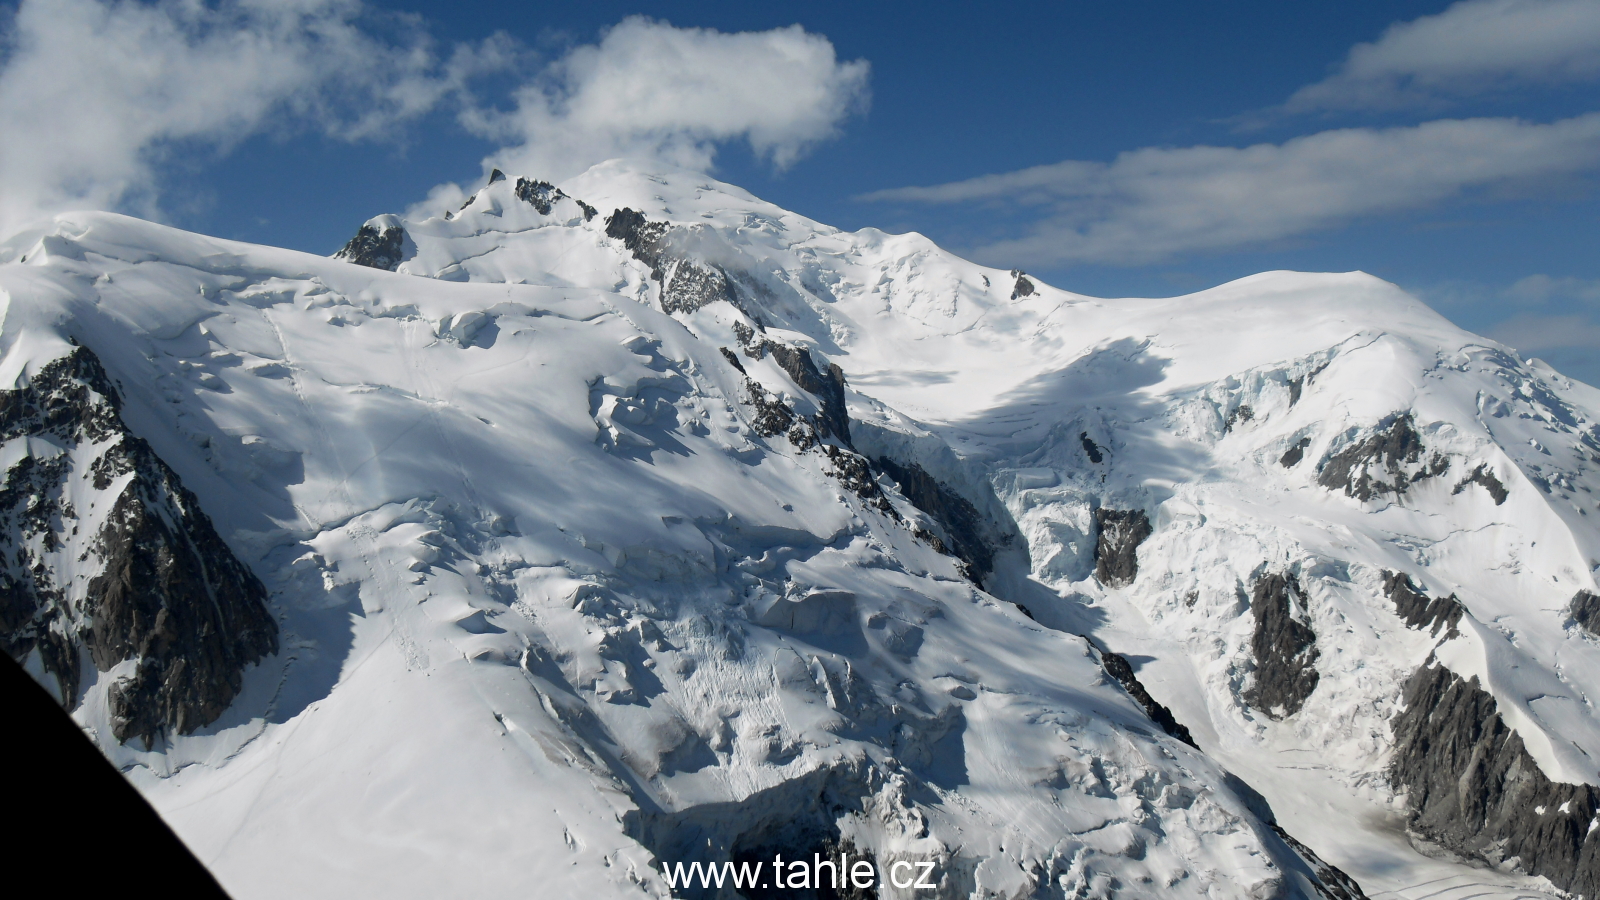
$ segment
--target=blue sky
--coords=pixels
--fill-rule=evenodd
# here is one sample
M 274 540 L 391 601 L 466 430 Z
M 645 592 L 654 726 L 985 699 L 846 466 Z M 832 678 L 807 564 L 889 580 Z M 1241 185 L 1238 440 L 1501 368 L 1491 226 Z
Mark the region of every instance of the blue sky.
M 10 229 L 31 213 L 85 205 L 120 209 L 223 236 L 331 253 L 365 218 L 473 187 L 488 160 L 559 170 L 620 148 L 690 160 L 778 204 L 839 227 L 921 231 L 953 250 L 994 265 L 1024 268 L 1063 288 L 1104 296 L 1183 294 L 1265 269 L 1364 270 L 1404 286 L 1465 327 L 1501 338 L 1589 383 L 1600 383 L 1600 213 L 1593 187 L 1600 156 L 1600 0 L 1471 0 L 1467 2 L 930 4 L 926 3 L 524 3 L 310 0 L 273 4 L 35 0 L 9 6 L 0 105 L 13 150 L 0 149 L 0 217 Z M 612 109 L 605 87 L 646 78 L 629 66 L 686 66 L 708 96 Z M 759 84 L 774 78 L 770 103 L 719 99 L 718 83 Z M 778 50 L 800 55 L 795 69 L 768 71 Z M 644 113 L 658 117 L 649 136 L 628 130 Z

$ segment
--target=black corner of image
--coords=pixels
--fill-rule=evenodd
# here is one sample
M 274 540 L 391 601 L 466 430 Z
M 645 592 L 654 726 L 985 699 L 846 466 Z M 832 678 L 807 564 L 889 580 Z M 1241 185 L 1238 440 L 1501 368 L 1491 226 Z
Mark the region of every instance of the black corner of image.
M 66 712 L 6 653 L 0 653 L 0 695 L 5 698 L 9 722 L 4 740 L 0 740 L 0 770 L 8 773 L 16 788 L 41 790 L 40 803 L 23 803 L 31 809 L 31 826 L 13 831 L 6 852 L 36 871 L 70 872 L 75 896 L 111 896 L 124 893 L 129 872 L 160 872 L 165 895 L 193 900 L 228 900 L 225 891 L 151 807 L 93 745 Z M 96 840 L 82 829 L 86 822 L 117 823 L 116 834 Z M 62 835 L 78 835 L 95 843 L 89 848 L 79 841 L 60 841 Z

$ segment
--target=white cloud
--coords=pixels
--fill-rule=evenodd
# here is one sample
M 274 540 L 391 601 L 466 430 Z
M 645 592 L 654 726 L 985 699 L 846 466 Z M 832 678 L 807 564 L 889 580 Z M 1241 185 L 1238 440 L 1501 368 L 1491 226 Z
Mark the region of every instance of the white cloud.
M 998 265 L 1046 265 L 1070 262 L 1143 263 L 1190 252 L 1234 249 L 1332 227 L 1360 217 L 1425 208 L 1481 189 L 1523 189 L 1600 168 L 1600 112 L 1546 124 L 1532 124 L 1516 119 L 1441 120 L 1410 127 L 1326 131 L 1281 143 L 1244 147 L 1147 148 L 1123 153 L 1110 163 L 1070 161 L 938 186 L 895 189 L 866 194 L 866 200 L 924 203 L 1010 204 L 1042 207 L 1042 217 L 1023 236 L 977 248 L 973 253 Z
M 1504 291 L 1507 297 L 1520 303 L 1534 305 L 1574 300 L 1590 303 L 1600 304 L 1600 280 L 1569 277 L 1553 277 L 1543 274 L 1536 274 L 1521 278 Z
M 469 128 L 508 145 L 485 161 L 508 171 L 559 180 L 606 159 L 621 156 L 653 158 L 687 168 L 709 168 L 719 144 L 742 140 L 780 169 L 792 163 L 816 143 L 834 136 L 843 120 L 866 103 L 869 66 L 865 61 L 839 62 L 831 42 L 796 25 L 763 32 L 724 33 L 709 29 L 681 28 L 634 16 L 605 31 L 598 44 L 574 47 L 515 94 L 516 109 L 506 113 L 481 112 L 467 118 Z
M 438 63 L 426 38 L 414 31 L 380 41 L 358 27 L 364 9 L 359 0 L 165 0 L 154 4 L 115 0 L 23 0 L 6 32 L 0 69 L 0 118 L 6 135 L 0 146 L 0 234 L 8 234 L 47 214 L 70 208 L 131 208 L 146 215 L 157 215 L 158 164 L 163 154 L 182 143 L 226 147 L 262 130 L 314 126 L 339 139 L 364 139 L 436 105 L 478 61 L 459 52 L 451 64 Z
M 1600 77 L 1600 3 L 1593 0 L 1464 0 L 1435 15 L 1392 25 L 1374 42 L 1355 45 L 1340 68 L 1325 81 L 1300 89 L 1284 106 L 1287 111 L 1390 108 L 1435 102 L 1445 98 L 1518 85 L 1572 82 Z

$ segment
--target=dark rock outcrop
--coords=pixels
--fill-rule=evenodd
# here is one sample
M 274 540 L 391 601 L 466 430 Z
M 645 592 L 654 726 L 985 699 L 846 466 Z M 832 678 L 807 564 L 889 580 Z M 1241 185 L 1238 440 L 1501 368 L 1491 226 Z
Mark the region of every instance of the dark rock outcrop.
M 84 658 L 102 672 L 131 659 L 136 666 L 107 690 L 116 739 L 140 737 L 148 742 L 168 727 L 185 734 L 215 720 L 239 692 L 244 668 L 277 650 L 277 626 L 267 608 L 263 584 L 228 550 L 194 496 L 145 441 L 128 433 L 120 417 L 120 401 L 97 357 L 82 346 L 41 368 L 25 387 L 0 393 L 0 443 L 28 439 L 30 453 L 8 471 L 0 500 L 0 645 L 18 661 L 37 649 L 45 672 L 54 677 L 68 709 L 78 703 Z M 89 509 L 74 509 L 68 496 L 91 497 Z
M 606 236 L 623 242 L 624 246 L 639 261 L 652 268 L 654 275 L 659 259 L 659 249 L 655 246 L 668 228 L 667 224 L 648 221 L 641 212 L 625 207 L 616 210 L 606 220 Z
M 1559 888 L 1587 898 L 1600 897 L 1600 838 L 1589 827 L 1600 808 L 1600 787 L 1552 782 L 1527 752 L 1522 739 L 1503 722 L 1494 699 L 1475 679 L 1465 680 L 1431 658 L 1408 680 L 1403 693 L 1404 711 L 1391 722 L 1396 750 L 1389 773 L 1395 787 L 1406 792 L 1411 830 L 1455 852 L 1496 865 L 1508 863 L 1523 872 L 1545 876 Z
M 826 376 L 817 368 L 807 348 L 770 341 L 764 341 L 766 350 L 771 353 L 775 362 L 792 378 L 799 387 L 816 397 L 820 409 L 818 431 L 837 438 L 847 446 L 851 445 L 843 371 L 835 364 L 829 364 Z
M 1251 646 L 1256 665 L 1253 683 L 1243 696 L 1247 704 L 1274 719 L 1282 719 L 1297 714 L 1320 680 L 1315 665 L 1319 655 L 1313 630 L 1302 620 L 1305 616 L 1305 595 L 1293 573 L 1263 575 L 1255 583 L 1251 600 L 1255 624 Z
M 1019 270 L 1011 270 L 1015 280 L 1011 299 L 1014 301 L 1020 298 L 1033 295 L 1036 291 L 1036 285 Z
M 1225 420 L 1224 427 L 1224 433 L 1231 432 L 1236 425 L 1254 420 L 1254 408 L 1247 404 L 1241 404 L 1230 411 Z
M 359 265 L 393 272 L 403 260 L 406 233 L 400 225 L 389 225 L 379 228 L 369 223 L 362 225 L 355 235 L 334 257 Z
M 672 233 L 681 229 L 665 223 L 648 221 L 641 212 L 624 207 L 617 210 L 606 220 L 606 236 L 622 241 L 634 258 L 650 268 L 651 278 L 661 285 L 661 307 L 665 313 L 691 312 L 717 300 L 726 300 L 739 308 L 740 302 L 732 280 L 722 267 L 690 258 L 672 249 Z
M 1297 404 L 1302 395 L 1304 385 L 1306 380 L 1306 376 L 1289 380 L 1287 384 L 1289 395 L 1289 405 L 1291 408 Z
M 1092 463 L 1099 464 L 1103 462 L 1103 457 L 1101 449 L 1089 436 L 1087 432 L 1082 432 L 1080 435 L 1080 443 Z
M 751 421 L 752 428 L 760 437 L 786 436 L 797 450 L 803 453 L 819 447 L 831 464 L 826 473 L 865 501 L 867 506 L 897 521 L 901 518 L 884 494 L 866 458 L 849 448 L 823 443 L 819 431 L 824 426 L 820 415 L 808 419 L 800 416 L 780 399 L 771 395 L 754 379 L 745 377 L 746 401 L 755 411 Z
M 1107 673 L 1122 685 L 1127 692 L 1144 710 L 1148 716 L 1162 728 L 1165 733 L 1189 745 L 1198 749 L 1188 728 L 1177 721 L 1169 709 L 1155 700 L 1138 680 L 1131 665 L 1125 657 L 1108 651 L 1102 651 L 1101 662 Z
M 1294 838 L 1279 823 L 1266 798 L 1234 773 L 1224 772 L 1223 781 L 1227 787 L 1270 832 L 1261 835 L 1270 848 L 1273 836 L 1283 842 L 1280 852 L 1285 851 L 1293 855 L 1288 858 L 1279 857 L 1280 862 L 1286 862 L 1306 876 L 1317 896 L 1329 900 L 1366 900 L 1366 896 L 1358 884 L 1341 870 L 1324 861 L 1308 847 Z
M 1576 624 L 1592 635 L 1600 637 L 1600 595 L 1584 590 L 1580 590 L 1575 595 L 1569 607 L 1569 614 Z
M 1366 438 L 1347 447 L 1323 463 L 1317 481 L 1326 488 L 1344 491 L 1347 495 L 1365 501 L 1384 493 L 1403 495 L 1412 484 L 1448 471 L 1448 460 L 1439 453 L 1428 453 L 1415 429 L 1411 415 L 1407 413 L 1395 417 L 1389 425 L 1381 428 Z
M 1386 571 L 1383 576 L 1384 592 L 1395 604 L 1397 612 L 1409 628 L 1417 629 L 1428 628 L 1432 636 L 1437 636 L 1441 628 L 1447 628 L 1446 637 L 1452 638 L 1458 635 L 1457 625 L 1466 611 L 1455 596 L 1429 598 L 1415 586 L 1408 574 Z
M 911 503 L 934 519 L 945 533 L 938 548 L 953 555 L 965 562 L 970 577 L 979 582 L 993 571 L 995 550 L 984 538 L 984 519 L 975 506 L 934 478 L 916 463 L 901 464 L 887 457 L 878 457 L 875 465 L 896 482 L 901 492 Z
M 1137 576 L 1137 548 L 1153 532 L 1148 517 L 1143 510 L 1118 510 L 1101 508 L 1094 511 L 1097 535 L 1094 553 L 1096 580 L 1109 587 L 1121 587 L 1133 583 Z
M 826 472 L 866 502 L 867 506 L 899 522 L 900 517 L 882 491 L 867 459 L 852 450 L 825 443 L 820 449 L 830 461 L 832 467 Z
M 1286 468 L 1292 468 L 1301 462 L 1304 456 L 1304 452 L 1309 446 L 1312 440 L 1308 437 L 1303 437 L 1288 449 L 1280 458 L 1279 463 Z
M 1452 494 L 1460 494 L 1470 486 L 1476 484 L 1484 488 L 1490 495 L 1497 506 L 1503 504 L 1509 495 L 1508 490 L 1488 468 L 1487 464 L 1479 464 L 1471 473 L 1454 487 Z
M 795 422 L 795 415 L 791 409 L 780 400 L 770 395 L 759 383 L 747 377 L 745 384 L 747 394 L 746 401 L 755 409 L 755 414 L 752 418 L 752 427 L 761 437 L 770 437 L 787 432 Z
M 1326 862 L 1308 847 L 1290 835 L 1281 825 L 1272 820 L 1268 825 L 1274 833 L 1309 866 L 1315 877 L 1313 886 L 1324 900 L 1367 900 L 1367 896 L 1356 881 L 1336 866 Z
M 514 185 L 513 192 L 517 198 L 532 205 L 542 215 L 549 215 L 557 201 L 567 196 L 564 192 L 547 182 L 540 180 L 530 180 L 519 177 Z
M 691 312 L 721 299 L 739 307 L 738 296 L 728 275 L 721 267 L 685 258 L 668 261 L 664 275 L 661 279 L 661 308 L 665 313 Z
M 519 199 L 530 204 L 542 215 L 549 215 L 556 204 L 562 199 L 572 199 L 582 212 L 586 221 L 591 221 L 598 212 L 595 208 L 581 200 L 572 197 L 550 183 L 540 180 L 531 180 L 519 177 L 514 185 L 513 194 Z M 496 179 L 491 178 L 491 184 Z

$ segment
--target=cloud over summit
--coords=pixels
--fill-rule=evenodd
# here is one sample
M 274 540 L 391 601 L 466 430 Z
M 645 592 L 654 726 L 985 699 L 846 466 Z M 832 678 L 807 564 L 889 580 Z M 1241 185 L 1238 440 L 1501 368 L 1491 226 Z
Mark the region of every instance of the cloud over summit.
M 317 131 L 335 140 L 356 141 L 391 135 L 426 112 L 453 111 L 467 131 L 503 146 L 486 163 L 557 179 L 614 156 L 650 157 L 681 167 L 708 168 L 720 145 L 738 140 L 781 169 L 836 134 L 843 120 L 866 105 L 869 67 L 865 61 L 841 62 L 828 39 L 796 27 L 732 34 L 632 17 L 545 63 L 504 33 L 472 45 L 438 46 L 418 18 L 376 11 L 359 0 L 157 0 L 21 0 L 0 38 L 0 121 L 6 122 L 6 140 L 0 144 L 0 238 L 54 213 L 73 208 L 117 209 L 160 218 L 163 162 L 179 153 L 226 151 L 254 135 Z M 503 109 L 472 93 L 472 78 L 487 72 L 513 74 L 531 59 L 535 63 Z M 425 206 L 436 206 L 461 191 L 443 184 Z
M 780 168 L 790 165 L 815 144 L 836 135 L 843 119 L 866 104 L 869 67 L 866 61 L 839 62 L 830 41 L 797 25 L 760 32 L 727 33 L 701 28 L 682 28 L 641 17 L 631 17 L 606 31 L 597 44 L 575 46 L 515 93 L 513 111 L 473 115 L 468 125 L 484 136 L 508 144 L 493 160 L 513 169 L 561 179 L 606 159 L 621 156 L 656 158 L 684 168 L 709 168 L 719 144 L 741 140 Z

